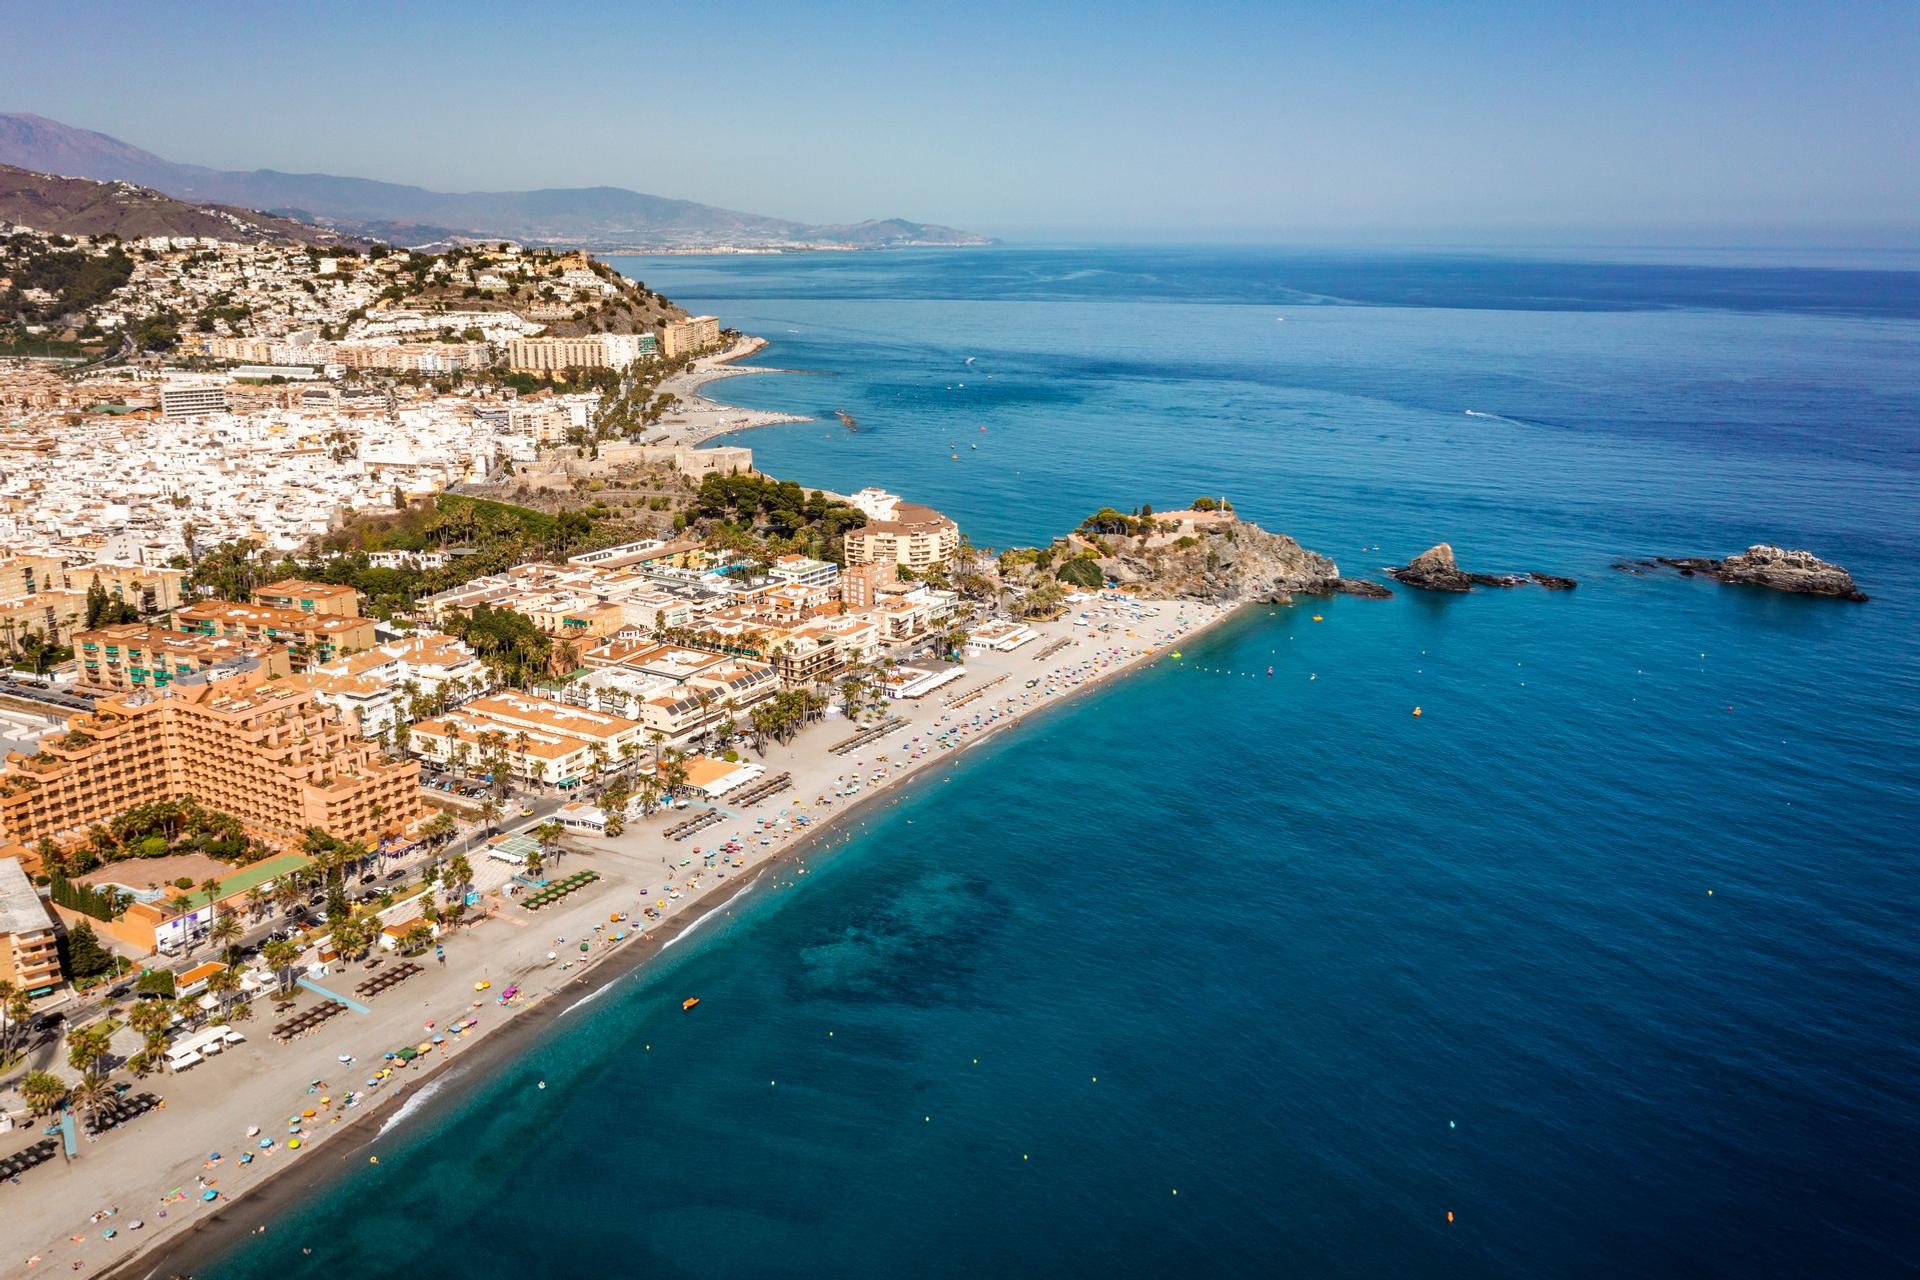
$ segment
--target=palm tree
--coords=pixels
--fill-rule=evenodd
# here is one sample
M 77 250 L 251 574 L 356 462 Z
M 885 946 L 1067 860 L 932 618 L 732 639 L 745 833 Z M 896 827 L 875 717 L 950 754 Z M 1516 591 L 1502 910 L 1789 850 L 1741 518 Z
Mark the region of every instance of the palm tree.
M 47 1071 L 32 1071 L 27 1074 L 21 1084 L 21 1092 L 32 1114 L 37 1116 L 55 1109 L 68 1095 L 67 1085 L 57 1076 Z
M 300 953 L 300 948 L 290 941 L 283 939 L 274 939 L 267 942 L 262 949 L 262 957 L 274 972 L 278 983 L 277 990 L 283 994 L 292 987 L 292 968 Z
M 443 867 L 443 878 L 448 887 L 457 891 L 452 895 L 463 900 L 472 881 L 473 875 L 472 867 L 463 853 L 456 853 Z
M 94 1072 L 88 1072 L 70 1090 L 67 1097 L 68 1105 L 75 1111 L 90 1118 L 115 1097 L 115 1092 L 105 1076 Z
M 268 896 L 266 889 L 262 886 L 256 885 L 248 889 L 245 896 L 246 909 L 250 920 L 257 920 L 265 910 Z
M 236 915 L 230 912 L 223 911 L 218 913 L 208 935 L 215 946 L 229 953 L 230 960 L 232 950 L 244 932 L 244 928 Z
M 208 990 L 218 998 L 221 1014 L 223 1019 L 232 1001 L 232 997 L 239 991 L 240 977 L 235 969 L 228 967 L 217 972 L 208 979 Z
M 560 822 L 550 819 L 538 825 L 532 833 L 545 857 L 551 859 L 557 849 L 566 829 Z
M 481 817 L 488 825 L 490 833 L 497 833 L 497 825 L 499 818 L 505 813 L 499 798 L 489 793 L 481 806 Z
M 68 1063 L 75 1070 L 84 1074 L 90 1072 L 106 1056 L 111 1035 L 115 1025 L 109 1018 L 70 1030 L 68 1038 Z

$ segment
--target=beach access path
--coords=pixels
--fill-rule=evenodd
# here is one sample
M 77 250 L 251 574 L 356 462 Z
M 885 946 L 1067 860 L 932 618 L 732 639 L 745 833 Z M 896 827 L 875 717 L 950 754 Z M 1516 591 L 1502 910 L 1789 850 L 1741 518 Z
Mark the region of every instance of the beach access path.
M 322 1163 L 334 1170 L 376 1154 L 401 1101 L 524 1018 L 537 1035 L 546 1013 L 632 971 L 653 949 L 758 877 L 770 891 L 797 891 L 806 885 L 790 865 L 852 838 L 857 815 L 906 779 L 951 768 L 957 753 L 1073 695 L 1164 655 L 1231 611 L 1194 602 L 1099 600 L 1076 606 L 1059 621 L 1034 624 L 1039 636 L 1015 651 L 968 659 L 965 677 L 916 701 L 889 701 L 886 711 L 906 723 L 874 742 L 839 755 L 829 751 L 860 728 L 832 716 L 752 759 L 793 779 L 779 794 L 739 813 L 718 802 L 724 820 L 679 843 L 663 834 L 692 811 L 659 811 L 612 839 L 570 838 L 550 878 L 592 868 L 602 879 L 536 915 L 495 892 L 485 898 L 486 917 L 444 937 L 446 964 L 426 956 L 424 972 L 364 1000 L 353 989 L 371 974 L 358 962 L 314 978 L 320 987 L 364 1004 L 290 1043 L 274 1043 L 269 1031 L 278 1019 L 264 1000 L 241 1029 L 249 1039 L 186 1073 L 134 1082 L 164 1097 L 167 1106 L 80 1145 L 77 1157 L 45 1164 L 0 1187 L 0 1277 L 50 1270 L 135 1271 L 129 1264 L 219 1215 L 215 1233 L 272 1227 L 267 1196 L 257 1218 L 244 1197 L 282 1171 Z M 366 1087 L 389 1051 L 425 1042 L 468 1015 L 480 1020 L 373 1089 Z M 745 866 L 708 866 L 700 853 L 737 837 Z M 38 1127 L 0 1136 L 0 1156 L 39 1138 Z M 293 1118 L 300 1118 L 301 1150 L 288 1147 Z M 664 918 L 648 923 L 639 912 L 656 902 Z M 246 1133 L 253 1125 L 274 1142 L 266 1149 Z M 511 1005 L 500 998 L 514 984 L 521 990 Z M 310 1008 L 320 998 L 307 992 L 298 1007 Z

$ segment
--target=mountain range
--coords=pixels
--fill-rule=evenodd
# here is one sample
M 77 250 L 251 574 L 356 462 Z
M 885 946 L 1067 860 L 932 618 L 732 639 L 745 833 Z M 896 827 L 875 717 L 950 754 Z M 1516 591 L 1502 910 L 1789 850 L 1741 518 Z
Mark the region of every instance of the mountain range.
M 368 241 L 333 229 L 237 207 L 188 203 L 131 182 L 55 176 L 0 163 L 0 220 L 50 233 L 93 236 L 114 235 L 126 239 L 160 236 L 208 237 L 227 241 L 292 243 L 362 247 Z
M 172 162 L 113 137 L 27 113 L 0 113 L 0 163 L 45 173 L 135 183 L 195 204 L 236 206 L 401 244 L 420 245 L 458 239 L 508 238 L 527 243 L 613 249 L 816 246 L 874 248 L 910 245 L 985 245 L 991 239 L 943 226 L 896 218 L 830 225 L 812 225 L 606 186 L 515 191 L 448 193 L 370 179 L 266 170 L 229 171 Z

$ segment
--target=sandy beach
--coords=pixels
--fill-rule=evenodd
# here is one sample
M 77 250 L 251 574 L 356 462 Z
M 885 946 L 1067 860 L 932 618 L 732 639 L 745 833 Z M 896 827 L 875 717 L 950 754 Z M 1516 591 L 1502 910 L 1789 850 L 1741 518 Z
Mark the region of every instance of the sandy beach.
M 738 363 L 762 351 L 768 344 L 764 338 L 750 337 L 717 354 L 698 358 L 689 369 L 665 378 L 656 393 L 678 396 L 681 404 L 660 419 L 654 431 L 646 437 L 648 442 L 666 445 L 696 446 L 728 433 L 773 425 L 811 421 L 808 416 L 746 409 L 716 401 L 703 394 L 703 388 L 715 382 L 746 375 L 792 371 Z
M 486 897 L 486 917 L 447 938 L 445 964 L 426 958 L 424 971 L 290 1044 L 272 1041 L 268 1009 L 241 1026 L 249 1040 L 181 1076 L 152 1077 L 136 1086 L 164 1096 L 167 1105 L 95 1140 L 83 1138 L 74 1161 L 55 1160 L 0 1188 L 0 1276 L 48 1270 L 144 1274 L 161 1261 L 177 1272 L 245 1232 L 272 1230 L 276 1209 L 342 1169 L 377 1157 L 380 1143 L 416 1121 L 426 1087 L 478 1078 L 575 1001 L 634 970 L 668 942 L 756 881 L 772 891 L 798 886 L 771 869 L 852 840 L 865 807 L 897 798 L 899 784 L 949 766 L 959 752 L 1171 650 L 1232 612 L 1209 604 L 1101 599 L 1078 605 L 1015 652 L 968 659 L 966 677 L 915 701 L 890 701 L 887 712 L 902 722 L 882 738 L 840 755 L 829 751 L 858 730 L 835 716 L 752 759 L 793 779 L 779 794 L 741 812 L 716 804 L 724 820 L 680 843 L 663 834 L 692 810 L 659 812 L 613 839 L 570 838 L 556 874 L 592 868 L 602 879 L 537 916 L 495 892 Z M 432 1044 L 425 1056 L 369 1088 L 389 1052 L 410 1044 Z M 349 998 L 368 973 L 358 963 L 315 979 L 325 990 Z M 478 885 L 506 880 L 508 868 L 475 856 Z M 738 841 L 738 864 L 705 856 L 727 841 Z M 39 1136 L 37 1130 L 0 1140 L 8 1154 Z M 657 903 L 663 917 L 637 932 L 641 908 Z M 449 1032 L 452 1023 L 476 1017 L 471 1030 Z

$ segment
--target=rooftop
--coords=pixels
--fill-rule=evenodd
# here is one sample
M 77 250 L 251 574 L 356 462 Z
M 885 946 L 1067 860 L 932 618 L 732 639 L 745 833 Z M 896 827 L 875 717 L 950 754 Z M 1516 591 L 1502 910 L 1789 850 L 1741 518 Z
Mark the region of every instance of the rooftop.
M 0 859 L 0 934 L 28 933 L 52 927 L 49 915 L 19 858 Z

